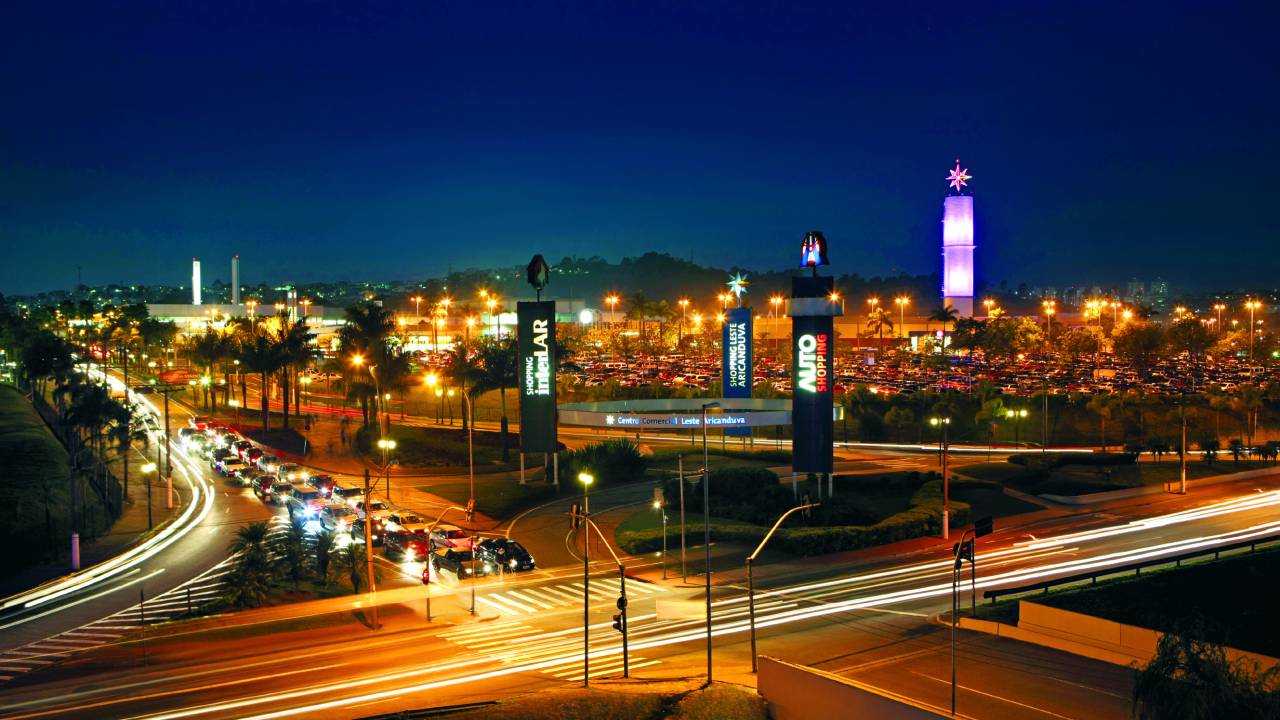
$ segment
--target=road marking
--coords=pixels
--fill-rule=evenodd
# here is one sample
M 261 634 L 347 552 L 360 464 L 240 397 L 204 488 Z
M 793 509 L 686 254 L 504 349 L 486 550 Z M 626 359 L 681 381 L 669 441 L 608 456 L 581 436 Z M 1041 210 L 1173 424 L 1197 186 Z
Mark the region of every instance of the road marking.
M 551 609 L 554 607 L 543 600 L 526 592 L 511 590 L 507 590 L 506 594 L 513 596 L 522 601 L 534 604 L 544 609 Z
M 1073 720 L 1073 718 L 1044 709 L 970 687 L 958 683 L 956 687 L 972 693 L 988 697 L 1003 702 L 1028 709 L 1033 711 L 1064 720 Z M 939 678 L 912 670 L 912 674 L 941 683 L 950 686 L 950 680 Z

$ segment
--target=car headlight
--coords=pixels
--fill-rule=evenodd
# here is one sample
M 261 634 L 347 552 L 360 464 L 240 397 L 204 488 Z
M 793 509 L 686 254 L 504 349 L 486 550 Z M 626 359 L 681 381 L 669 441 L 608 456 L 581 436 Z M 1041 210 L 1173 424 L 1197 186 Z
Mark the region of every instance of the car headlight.
M 415 556 L 415 552 L 413 548 L 407 548 L 405 552 L 405 556 L 407 560 L 412 560 Z
M 514 569 L 518 566 L 518 564 L 517 560 L 513 559 L 512 559 L 509 564 L 510 567 Z

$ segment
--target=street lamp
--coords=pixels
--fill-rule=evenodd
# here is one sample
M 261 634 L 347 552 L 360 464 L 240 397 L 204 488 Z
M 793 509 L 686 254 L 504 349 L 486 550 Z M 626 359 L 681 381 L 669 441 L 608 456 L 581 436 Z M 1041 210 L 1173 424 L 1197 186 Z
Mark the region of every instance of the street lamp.
M 1051 346 L 1052 328 L 1052 317 L 1056 312 L 1056 301 L 1052 300 L 1046 300 L 1041 302 L 1046 321 L 1046 344 Z
M 899 296 L 894 299 L 895 304 L 898 305 L 900 312 L 900 320 L 899 329 L 905 337 L 904 326 L 904 314 L 906 305 L 909 304 L 910 299 L 906 296 Z
M 1217 327 L 1221 332 L 1222 324 L 1222 312 L 1226 309 L 1226 305 L 1222 303 L 1215 303 L 1212 307 L 1217 313 Z
M 773 318 L 775 346 L 780 345 L 780 339 L 778 331 L 781 305 L 784 299 L 781 295 L 774 295 L 769 298 L 769 302 L 771 306 L 771 317 Z
M 785 512 L 775 523 L 752 554 L 746 558 L 746 567 L 748 583 L 748 590 L 751 656 L 752 672 L 757 672 L 756 634 L 754 602 L 753 563 L 762 551 L 766 544 L 787 517 L 794 513 L 807 510 L 819 505 L 819 503 L 809 503 L 792 508 Z
M 1252 376 L 1252 365 L 1254 358 L 1254 336 L 1256 333 L 1254 311 L 1261 309 L 1262 305 L 1260 301 L 1250 300 L 1245 302 L 1245 306 L 1249 311 L 1250 315 L 1249 332 L 1249 357 L 1251 366 L 1250 373 Z
M 422 300 L 422 296 L 415 295 L 409 299 L 415 304 L 415 318 L 420 319 L 420 304 Z
M 716 401 L 701 404 L 701 425 L 703 433 L 703 445 L 704 455 L 703 478 L 704 550 L 705 574 L 705 611 L 707 662 L 707 685 L 712 683 L 712 618 L 711 595 L 711 577 L 709 527 L 709 468 L 707 414 L 708 409 L 721 407 L 720 403 Z
M 302 304 L 303 311 L 302 315 L 304 324 L 308 315 L 308 309 L 310 304 L 312 304 L 312 301 L 306 298 L 303 298 L 298 301 L 301 306 Z
M 1028 416 L 1028 411 L 1024 408 L 1020 409 L 1006 409 L 1006 418 L 1012 420 L 1015 428 L 1015 446 L 1020 445 L 1020 421 Z
M 156 471 L 157 467 L 155 463 L 147 462 L 141 468 L 141 472 L 146 479 L 147 487 L 147 507 L 148 529 L 151 529 L 153 524 L 152 511 L 152 492 L 151 487 L 152 483 L 150 475 Z
M 662 527 L 662 540 L 661 559 L 663 578 L 665 580 L 667 576 L 667 562 L 666 558 L 667 552 L 667 518 L 663 504 L 660 500 L 654 500 L 653 505 L 654 509 L 658 511 L 660 515 Z
M 985 307 L 987 316 L 990 317 L 992 308 L 995 304 L 996 300 L 988 298 L 983 300 L 983 304 Z
M 589 489 L 595 478 L 587 472 L 580 472 L 577 479 L 583 484 L 583 507 L 581 519 L 581 526 L 586 531 L 583 537 L 583 638 L 584 645 L 583 654 L 584 671 L 583 675 L 584 687 L 589 685 L 589 604 L 590 600 L 589 591 L 589 545 L 590 541 L 589 514 Z
M 687 311 L 690 301 L 686 298 L 681 298 L 676 301 L 681 310 L 681 319 L 678 331 L 678 340 L 677 347 L 682 346 L 683 336 L 683 329 L 685 325 L 687 316 Z
M 616 315 L 616 308 L 620 298 L 615 294 L 610 294 L 604 298 L 605 303 L 609 305 L 610 309 L 610 322 L 616 324 L 617 320 Z
M 942 520 L 942 527 L 943 539 L 949 539 L 949 486 L 947 449 L 948 441 L 948 429 L 952 419 L 948 417 L 930 417 L 930 425 L 941 430 L 941 435 L 939 444 L 940 462 L 944 485 L 944 508 Z
M 397 444 L 395 440 L 390 438 L 380 438 L 377 442 L 377 447 L 382 451 L 384 480 L 387 491 L 387 497 L 389 502 L 391 498 L 389 475 L 389 469 L 392 463 L 388 455 L 396 448 Z

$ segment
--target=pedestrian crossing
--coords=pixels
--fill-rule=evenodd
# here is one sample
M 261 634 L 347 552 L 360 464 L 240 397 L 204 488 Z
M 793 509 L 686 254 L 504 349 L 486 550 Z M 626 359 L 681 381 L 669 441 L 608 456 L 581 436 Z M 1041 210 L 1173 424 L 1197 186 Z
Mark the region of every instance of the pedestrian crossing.
M 0 683 L 5 683 L 22 674 L 54 664 L 69 657 L 75 653 L 112 643 L 144 626 L 167 621 L 181 614 L 192 611 L 216 599 L 221 595 L 226 576 L 232 569 L 233 558 L 228 558 L 204 573 L 154 598 L 148 599 L 98 621 L 16 648 L 0 652 Z
M 534 586 L 509 587 L 501 590 L 477 591 L 476 603 L 504 615 L 531 615 L 573 607 L 581 607 L 584 594 L 583 581 Z M 587 587 L 587 595 L 592 603 L 611 603 L 620 596 L 620 580 L 616 577 L 591 579 Z M 627 596 L 632 600 L 655 596 L 668 591 L 665 587 L 630 579 L 626 584 Z

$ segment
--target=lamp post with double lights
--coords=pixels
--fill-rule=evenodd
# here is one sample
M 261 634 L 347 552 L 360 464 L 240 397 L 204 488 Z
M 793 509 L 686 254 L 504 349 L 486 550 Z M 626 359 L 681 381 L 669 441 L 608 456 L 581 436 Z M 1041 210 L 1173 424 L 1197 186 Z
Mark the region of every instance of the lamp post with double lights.
M 610 294 L 604 298 L 605 303 L 610 306 L 610 314 L 609 318 L 610 324 L 616 325 L 617 321 L 616 312 L 616 308 L 620 298 L 615 294 Z
M 681 298 L 676 301 L 681 310 L 681 319 L 678 331 L 678 340 L 677 347 L 682 347 L 683 343 L 683 331 L 687 317 L 687 311 L 690 301 L 686 298 Z
M 394 439 L 384 437 L 377 440 L 377 446 L 382 454 L 383 461 L 382 468 L 388 501 L 391 501 L 391 495 L 389 475 L 389 469 L 394 462 L 390 455 L 398 445 Z
M 1010 408 L 1004 411 L 1004 416 L 1013 421 L 1013 444 L 1017 445 L 1021 444 L 1022 438 L 1020 433 L 1023 420 L 1027 417 L 1027 408 L 1021 408 L 1016 409 Z
M 578 476 L 578 480 L 583 486 L 583 507 L 581 517 L 581 526 L 584 530 L 583 537 L 583 658 L 584 669 L 583 676 L 584 687 L 589 685 L 589 634 L 590 630 L 589 615 L 589 547 L 590 541 L 589 514 L 589 489 L 595 478 L 590 473 L 582 472 Z
M 1214 304 L 1212 307 L 1217 313 L 1216 329 L 1221 333 L 1223 328 L 1222 313 L 1226 308 L 1225 304 L 1219 302 Z
M 949 483 L 948 460 L 948 431 L 951 421 L 949 417 L 930 417 L 930 425 L 942 431 L 939 441 L 940 463 L 944 486 L 944 509 L 942 519 L 942 529 L 943 539 L 949 539 Z
M 1245 301 L 1245 308 L 1249 310 L 1250 319 L 1249 324 L 1249 345 L 1250 375 L 1254 374 L 1253 373 L 1252 367 L 1254 359 L 1254 337 L 1256 333 L 1255 312 L 1262 307 L 1262 302 L 1254 300 Z
M 1052 300 L 1042 301 L 1042 308 L 1045 315 L 1046 325 L 1046 344 L 1051 347 L 1052 345 L 1052 320 L 1053 316 L 1056 312 L 1056 301 Z
M 905 307 L 910 303 L 910 298 L 906 296 L 899 296 L 894 299 L 895 304 L 899 307 L 900 315 L 899 331 L 901 337 L 906 337 L 905 326 Z
M 654 500 L 653 507 L 660 515 L 662 530 L 662 544 L 661 553 L 662 577 L 665 581 L 667 577 L 667 517 L 664 504 L 659 500 Z

